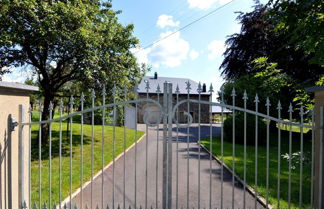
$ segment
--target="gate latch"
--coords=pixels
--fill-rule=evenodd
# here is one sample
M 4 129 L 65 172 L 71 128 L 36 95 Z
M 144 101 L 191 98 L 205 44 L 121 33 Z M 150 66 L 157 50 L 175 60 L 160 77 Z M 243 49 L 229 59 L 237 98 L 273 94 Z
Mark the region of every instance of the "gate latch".
M 18 126 L 18 122 L 15 120 L 17 119 L 11 118 L 10 127 L 10 131 L 14 131 L 16 126 Z

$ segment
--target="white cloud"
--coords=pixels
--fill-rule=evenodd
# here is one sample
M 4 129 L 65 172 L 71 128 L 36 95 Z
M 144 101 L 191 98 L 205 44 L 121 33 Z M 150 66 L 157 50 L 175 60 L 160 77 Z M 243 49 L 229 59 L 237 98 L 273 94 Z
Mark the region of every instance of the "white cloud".
M 12 72 L 3 75 L 2 80 L 2 81 L 13 82 L 24 83 L 27 78 L 33 78 L 33 71 L 31 69 L 19 68 L 11 67 L 10 70 Z
M 193 49 L 192 49 L 189 54 L 189 55 L 192 60 L 196 60 L 194 59 L 198 58 L 199 54 L 199 52 Z
M 227 3 L 231 1 L 232 0 L 187 0 L 188 3 L 190 8 L 207 9 L 211 8 L 213 5 L 217 3 L 218 4 L 222 5 Z
M 136 48 L 131 49 L 131 52 L 135 55 L 137 59 L 137 63 L 140 64 L 146 64 L 147 66 L 148 62 L 148 53 L 149 53 L 151 49 L 150 48 L 146 49 L 144 49 L 140 47 L 136 47 Z
M 161 28 L 164 28 L 168 26 L 172 27 L 176 27 L 179 26 L 180 22 L 181 21 L 176 21 L 176 23 L 173 19 L 173 16 L 169 15 L 168 15 L 163 14 L 159 16 L 157 21 L 156 25 Z
M 150 62 L 154 67 L 158 67 L 162 65 L 169 67 L 175 67 L 181 65 L 182 61 L 186 60 L 188 58 L 190 47 L 189 43 L 185 40 L 180 37 L 180 32 L 176 32 L 176 33 L 172 35 L 158 43 L 157 43 L 152 46 L 148 55 Z M 169 32 L 162 33 L 160 34 L 160 38 L 164 38 L 172 33 L 172 31 L 167 31 Z
M 224 52 L 226 48 L 224 42 L 219 40 L 213 40 L 210 44 L 209 42 L 208 48 L 209 52 L 208 57 L 209 59 L 213 59 L 222 55 Z

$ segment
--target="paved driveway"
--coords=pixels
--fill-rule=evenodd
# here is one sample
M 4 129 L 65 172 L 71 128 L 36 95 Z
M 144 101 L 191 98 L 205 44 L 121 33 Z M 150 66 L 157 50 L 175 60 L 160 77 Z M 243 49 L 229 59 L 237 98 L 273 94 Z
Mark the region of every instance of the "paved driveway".
M 211 170 L 210 167 L 209 155 L 202 149 L 200 155 L 200 171 L 198 169 L 199 146 L 197 145 L 198 129 L 198 125 L 192 125 L 189 130 L 189 156 L 187 152 L 187 129 L 183 128 L 179 129 L 178 147 L 178 170 L 179 174 L 178 189 L 178 199 L 180 208 L 186 208 L 187 204 L 187 160 L 189 157 L 189 208 L 198 208 L 198 173 L 200 172 L 200 189 L 201 194 L 200 203 L 200 208 L 209 208 L 210 196 L 209 197 L 211 187 L 211 202 L 213 208 L 220 208 L 221 200 L 221 194 L 220 190 L 221 182 L 221 169 L 220 164 L 213 160 Z M 160 129 L 148 127 L 147 137 L 143 138 L 137 145 L 137 176 L 136 203 L 137 207 L 145 208 L 145 200 L 147 200 L 147 207 L 162 208 L 162 137 L 163 131 L 160 125 Z M 134 209 L 135 201 L 135 146 L 126 153 L 126 173 L 125 206 L 127 209 L 130 205 Z M 124 160 L 122 156 L 115 164 L 115 207 L 119 206 L 124 209 L 124 189 L 123 184 L 124 174 Z M 112 209 L 112 194 L 113 190 L 112 177 L 113 170 L 111 165 L 104 173 L 104 205 L 108 205 Z M 223 200 L 224 208 L 232 208 L 232 175 L 224 170 L 224 191 Z M 176 162 L 177 148 L 176 137 L 177 133 L 175 127 L 172 133 L 174 137 L 173 148 L 173 208 L 175 208 L 176 198 Z M 93 182 L 92 208 L 96 208 L 97 204 L 101 207 L 101 174 Z M 243 208 L 243 194 L 242 185 L 237 183 L 235 189 L 235 208 Z M 91 208 L 90 201 L 91 197 L 90 192 L 90 184 L 84 190 L 83 204 Z M 254 208 L 254 197 L 246 191 L 246 204 L 247 208 Z M 145 192 L 145 185 L 146 181 L 145 177 L 146 141 L 148 148 L 147 196 Z M 209 125 L 201 125 L 201 137 L 209 137 L 210 133 L 210 129 Z M 215 124 L 212 128 L 212 136 L 220 136 L 220 127 Z M 73 198 L 75 205 L 80 205 L 80 194 Z M 146 125 L 139 124 L 137 129 L 146 131 Z M 158 179 L 156 179 L 156 165 L 158 165 Z M 259 203 L 257 208 L 263 208 Z M 210 171 L 212 176 L 210 185 Z

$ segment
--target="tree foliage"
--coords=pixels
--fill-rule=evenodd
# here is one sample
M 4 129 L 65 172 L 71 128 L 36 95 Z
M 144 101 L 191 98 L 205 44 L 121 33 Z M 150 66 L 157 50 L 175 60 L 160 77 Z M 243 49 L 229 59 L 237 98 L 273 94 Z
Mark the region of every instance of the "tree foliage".
M 270 111 L 272 114 L 277 112 L 276 108 L 279 101 L 279 99 L 283 108 L 288 109 L 289 103 L 292 101 L 289 99 L 295 96 L 295 92 L 292 86 L 292 82 L 290 78 L 281 70 L 277 68 L 277 64 L 268 62 L 267 58 L 263 57 L 257 59 L 252 63 L 253 67 L 257 72 L 253 74 L 247 74 L 235 79 L 225 82 L 222 87 L 224 94 L 224 103 L 231 105 L 233 101 L 231 94 L 234 87 L 236 94 L 235 105 L 240 107 L 244 107 L 244 103 L 243 96 L 245 90 L 248 96 L 247 105 L 247 109 L 254 110 L 255 108 L 255 97 L 257 94 L 260 101 L 259 105 L 259 112 L 266 114 L 266 107 L 265 105 L 267 97 L 270 99 L 271 106 L 270 107 Z M 283 110 L 281 115 L 286 116 L 288 112 Z M 220 100 L 221 96 L 220 94 L 218 98 Z
M 270 0 L 268 5 L 271 10 L 271 15 L 276 21 L 276 30 L 281 33 L 284 33 L 288 38 L 289 42 L 294 43 L 295 49 L 299 50 L 300 49 L 304 51 L 308 55 L 312 55 L 310 60 L 312 64 L 313 63 L 320 65 L 324 68 L 324 55 L 323 51 L 324 45 L 324 5 L 322 0 L 300 0 L 294 1 Z
M 48 109 L 50 101 L 54 99 L 57 92 L 68 82 L 81 81 L 84 88 L 99 88 L 104 84 L 110 90 L 114 84 L 118 86 L 133 86 L 137 79 L 143 75 L 144 67 L 137 66 L 136 59 L 130 51 L 139 41 L 132 35 L 133 25 L 124 26 L 119 23 L 117 16 L 118 12 L 112 10 L 110 1 L 106 2 L 98 0 L 75 0 L 71 1 L 59 0 L 40 1 L 36 0 L 1 0 L 0 9 L 0 69 L 4 70 L 12 66 L 16 67 L 28 65 L 35 71 L 44 99 L 43 120 L 48 119 L 49 113 Z
M 307 85 L 313 85 L 319 78 L 321 73 L 324 73 L 323 69 L 320 65 L 309 63 L 314 57 L 314 53 L 306 53 L 300 48 L 296 47 L 297 42 L 291 39 L 286 34 L 286 33 L 276 29 L 278 22 L 277 18 L 272 17 L 268 7 L 257 4 L 252 12 L 244 13 L 240 13 L 237 18 L 240 22 L 242 24 L 240 33 L 233 34 L 226 40 L 227 48 L 224 54 L 224 59 L 220 67 L 221 70 L 226 79 L 234 79 L 249 73 L 255 73 L 257 69 L 253 67 L 253 60 L 254 60 L 260 57 L 268 57 L 269 62 L 277 63 L 283 73 L 285 73 L 298 83 L 307 83 Z

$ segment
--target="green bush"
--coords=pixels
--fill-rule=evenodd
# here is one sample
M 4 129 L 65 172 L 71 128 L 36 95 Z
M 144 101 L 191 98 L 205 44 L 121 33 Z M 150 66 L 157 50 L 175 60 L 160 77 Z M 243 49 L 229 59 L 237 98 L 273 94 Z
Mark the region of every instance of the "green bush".
M 238 144 L 244 144 L 244 113 L 242 112 L 236 112 L 235 115 L 235 143 Z M 247 113 L 246 116 L 246 141 L 247 145 L 254 145 L 255 143 L 255 115 L 252 115 Z M 233 115 L 230 115 L 224 122 L 224 139 L 227 141 L 232 142 L 233 122 Z M 266 143 L 266 125 L 262 118 L 258 117 L 258 144 L 263 145 Z

